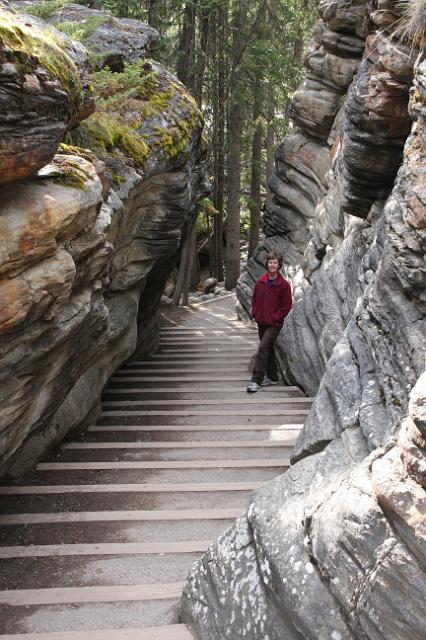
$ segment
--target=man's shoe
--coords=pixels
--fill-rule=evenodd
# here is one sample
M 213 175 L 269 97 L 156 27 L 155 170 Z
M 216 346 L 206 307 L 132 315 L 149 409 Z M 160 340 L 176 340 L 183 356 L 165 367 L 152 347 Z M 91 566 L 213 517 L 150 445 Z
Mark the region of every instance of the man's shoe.
M 247 392 L 252 393 L 257 392 L 259 388 L 259 385 L 255 382 L 251 381 L 248 385 L 247 388 Z
M 265 376 L 261 384 L 261 386 L 277 385 L 280 382 L 277 380 L 273 380 L 266 376 Z

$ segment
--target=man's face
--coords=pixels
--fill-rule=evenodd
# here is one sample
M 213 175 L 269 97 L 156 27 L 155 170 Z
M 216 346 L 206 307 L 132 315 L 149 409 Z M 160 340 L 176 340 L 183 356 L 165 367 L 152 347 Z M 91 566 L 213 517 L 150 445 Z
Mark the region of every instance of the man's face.
M 276 259 L 270 259 L 272 260 L 268 260 L 267 267 L 269 273 L 271 274 L 275 274 L 278 272 L 279 268 L 279 261 Z

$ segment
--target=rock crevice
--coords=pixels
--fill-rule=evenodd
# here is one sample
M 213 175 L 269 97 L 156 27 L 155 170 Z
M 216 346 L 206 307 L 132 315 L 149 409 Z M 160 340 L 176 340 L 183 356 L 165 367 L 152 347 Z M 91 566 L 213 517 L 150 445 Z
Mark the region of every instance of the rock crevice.
M 285 380 L 316 396 L 295 448 L 289 471 L 253 494 L 246 514 L 210 548 L 205 557 L 194 567 L 183 590 L 183 619 L 194 624 L 202 640 L 304 638 L 315 640 L 419 640 L 426 634 L 426 619 L 422 610 L 425 594 L 425 470 L 424 412 L 426 393 L 425 223 L 426 200 L 425 123 L 426 105 L 424 52 L 397 36 L 394 22 L 401 17 L 402 6 L 393 2 L 352 3 L 324 0 L 307 59 L 308 74 L 291 105 L 295 127 L 277 150 L 275 175 L 271 178 L 272 202 L 264 217 L 265 241 L 259 246 L 237 286 L 240 316 L 248 318 L 253 284 L 264 268 L 265 253 L 273 247 L 284 254 L 284 272 L 292 283 L 295 304 L 277 341 L 277 354 Z M 250 556 L 240 551 L 239 536 L 250 527 L 252 544 Z M 208 601 L 212 592 L 221 594 L 220 601 L 198 610 L 193 607 L 193 597 Z M 245 602 L 229 603 L 230 593 L 247 586 Z

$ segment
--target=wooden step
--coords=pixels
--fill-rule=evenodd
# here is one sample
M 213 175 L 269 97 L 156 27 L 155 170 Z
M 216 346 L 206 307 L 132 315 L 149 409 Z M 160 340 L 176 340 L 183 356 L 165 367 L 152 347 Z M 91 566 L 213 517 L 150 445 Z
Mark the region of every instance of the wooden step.
M 212 461 L 216 460 L 245 459 L 264 459 L 277 458 L 281 456 L 288 458 L 292 448 L 297 440 L 296 434 L 287 438 L 267 441 L 258 439 L 244 441 L 240 438 L 236 440 L 215 441 L 214 439 L 185 439 L 174 441 L 167 439 L 167 442 L 150 437 L 148 442 L 141 442 L 137 439 L 128 440 L 116 437 L 109 439 L 101 439 L 83 443 L 85 447 L 62 447 L 60 459 L 51 460 L 57 462 L 83 462 L 156 461 L 185 461 L 189 463 L 200 459 Z M 119 447 L 114 447 L 115 443 L 119 443 Z
M 184 583 L 176 583 L 141 585 L 103 586 L 35 589 L 21 590 L 15 589 L 8 591 L 0 591 L 0 605 L 5 605 L 13 607 L 24 606 L 82 603 L 129 601 L 160 600 L 180 597 Z
M 189 626 L 182 624 L 170 625 L 132 629 L 113 629 L 78 631 L 63 631 L 48 633 L 35 633 L 4 635 L 0 635 L 0 640 L 196 640 L 196 636 L 192 632 Z
M 241 386 L 236 388 L 228 387 L 217 387 L 213 388 L 209 387 L 190 389 L 166 386 L 164 387 L 154 387 L 148 388 L 144 386 L 136 387 L 123 387 L 111 386 L 111 382 L 104 392 L 106 394 L 129 394 L 133 393 L 142 394 L 180 394 L 181 396 L 207 394 L 217 394 L 217 393 L 233 395 L 238 402 L 242 398 L 248 398 L 247 390 Z M 258 393 L 262 392 L 262 397 L 266 395 L 275 395 L 279 394 L 283 400 L 289 401 L 312 402 L 314 399 L 307 396 L 297 395 L 288 395 L 295 392 L 286 392 L 282 386 L 278 385 L 269 385 L 261 388 Z M 120 380 L 119 384 L 127 383 L 126 379 Z M 258 403 L 260 396 L 255 396 Z M 272 398 L 268 398 L 267 402 L 271 402 Z
M 181 442 L 177 441 L 161 442 L 73 442 L 62 445 L 61 449 L 66 450 L 76 450 L 129 449 L 165 449 L 220 448 L 267 448 L 284 447 L 286 444 L 279 440 L 247 440 L 245 441 L 205 441 Z
M 198 364 L 201 359 L 201 364 L 205 363 L 206 365 L 215 366 L 222 361 L 222 357 L 218 362 L 218 356 L 214 356 L 214 358 L 209 359 L 199 356 L 188 356 L 187 358 L 171 359 L 159 358 L 153 355 L 144 361 L 132 361 L 123 363 L 122 368 L 129 369 L 140 367 L 157 366 L 166 368 L 172 366 L 182 366 Z M 236 364 L 243 365 L 247 364 L 251 360 L 246 356 L 235 356 L 233 359 L 233 364 L 238 365 Z
M 226 404 L 230 404 L 245 405 L 250 404 L 259 405 L 259 397 L 255 398 L 245 396 L 242 398 L 223 398 L 220 400 L 209 399 L 207 400 L 203 399 L 199 400 L 198 399 L 190 400 L 183 399 L 175 400 L 105 400 L 101 403 L 103 407 L 115 406 L 119 405 L 126 406 L 131 406 L 136 404 L 141 405 L 153 406 L 158 405 L 162 407 L 168 406 L 185 405 L 199 406 L 208 405 L 216 405 L 220 406 Z M 277 398 L 273 397 L 263 401 L 269 404 L 281 404 L 285 406 L 291 404 L 310 404 L 311 400 L 304 398 Z M 133 393 L 138 392 L 138 390 L 132 389 Z M 120 393 L 120 391 L 115 391 L 115 393 Z M 126 391 L 129 392 L 128 388 Z
M 239 335 L 243 335 L 245 334 L 258 336 L 258 332 L 257 327 L 247 326 L 239 322 L 236 324 L 229 322 L 225 325 L 217 328 L 210 327 L 198 328 L 186 325 L 167 327 L 161 327 L 159 333 L 160 336 L 168 336 L 178 334 L 190 334 L 199 335 L 203 332 L 207 337 L 211 336 L 220 335 L 226 337 L 233 334 Z
M 159 336 L 180 335 L 204 335 L 208 336 L 215 335 L 225 336 L 232 335 L 251 335 L 258 336 L 258 332 L 257 328 L 241 324 L 237 325 L 230 322 L 225 324 L 221 324 L 216 327 L 212 326 L 193 326 L 188 324 L 182 325 L 166 326 L 160 327 Z
M 259 468 L 274 467 L 281 468 L 289 465 L 289 459 L 284 457 L 277 459 L 258 459 L 246 460 L 242 459 L 228 460 L 204 460 L 182 461 L 140 461 L 134 462 L 130 461 L 110 462 L 57 462 L 39 463 L 36 467 L 36 471 L 93 470 L 145 469 L 195 469 L 218 468 Z
M 135 543 L 125 542 L 118 543 L 74 544 L 62 544 L 52 545 L 46 544 L 40 545 L 6 546 L 0 546 L 0 558 L 4 559 L 17 558 L 28 558 L 62 556 L 78 556 L 91 555 L 95 556 L 108 555 L 140 555 L 201 553 L 205 552 L 212 541 L 201 540 L 203 541 L 168 542 L 156 542 L 152 543 L 140 542 Z
M 130 431 L 137 432 L 174 431 L 178 432 L 213 431 L 251 431 L 300 432 L 303 426 L 301 423 L 292 423 L 280 425 L 278 424 L 251 424 L 229 425 L 133 425 L 129 424 L 121 425 L 95 425 L 88 428 L 87 432 L 111 432 Z
M 166 353 L 161 353 L 161 352 L 150 355 L 148 360 L 143 362 L 165 361 L 171 363 L 184 359 L 185 361 L 189 362 L 201 360 L 201 361 L 211 363 L 223 361 L 223 354 L 214 352 L 209 354 L 197 353 L 192 353 L 185 350 L 184 355 L 179 356 L 179 358 L 172 358 Z M 249 362 L 251 356 L 254 352 L 254 349 L 251 355 L 243 354 L 244 355 L 233 354 L 233 360 L 240 361 Z M 131 361 L 126 364 L 131 364 L 131 362 L 137 363 L 137 365 L 142 363 L 139 361 Z
M 0 486 L 0 495 L 32 495 L 43 494 L 96 493 L 158 493 L 167 492 L 171 493 L 194 492 L 252 491 L 262 486 L 262 482 L 250 481 L 252 482 L 243 482 L 223 483 L 219 482 L 209 483 L 173 483 L 143 484 L 139 483 L 125 484 L 106 484 L 52 485 L 6 486 Z
M 131 410 L 131 415 L 146 416 L 177 416 L 181 417 L 188 416 L 250 416 L 252 417 L 257 416 L 261 417 L 266 416 L 307 416 L 310 410 L 294 409 L 284 409 L 280 407 L 269 409 L 264 409 L 257 407 L 250 410 L 216 410 L 212 411 L 192 409 L 188 410 L 139 410 L 135 407 L 139 405 L 137 400 L 131 405 L 128 400 L 125 406 L 129 406 L 127 410 L 120 411 L 104 409 L 100 415 L 109 417 L 114 416 L 128 416 Z M 123 404 L 119 400 L 117 404 Z M 104 405 L 107 407 L 110 405 Z
M 163 335 L 160 339 L 160 347 L 164 345 L 166 346 L 173 345 L 183 346 L 190 345 L 205 345 L 209 347 L 216 346 L 226 348 L 224 347 L 247 344 L 259 344 L 259 342 L 254 336 L 246 337 L 236 334 L 233 337 L 229 336 L 217 338 L 206 336 L 201 336 L 179 337 L 175 336 L 171 337 L 165 337 Z
M 248 383 L 249 374 L 245 375 L 210 375 L 204 374 L 195 376 L 195 375 L 190 374 L 178 377 L 152 375 L 146 376 L 126 376 L 125 378 L 117 376 L 114 376 L 110 379 L 115 382 L 119 382 L 124 380 L 130 380 L 134 382 L 180 382 L 196 382 L 203 381 L 208 382 L 215 381 L 219 382 L 234 381 L 244 381 Z
M 201 368 L 188 365 L 182 368 L 165 367 L 147 368 L 130 368 L 118 370 L 114 372 L 114 378 L 118 379 L 125 376 L 145 376 L 148 374 L 158 376 L 162 376 L 174 379 L 176 383 L 181 379 L 185 379 L 189 376 L 194 376 L 199 374 L 203 374 L 202 380 L 212 377 L 215 378 L 220 374 L 221 366 L 205 367 Z M 234 377 L 239 380 L 242 375 L 245 381 L 250 375 L 248 365 L 242 365 L 238 367 L 232 367 L 226 371 L 226 375 L 231 381 Z
M 186 415 L 181 411 L 174 415 L 170 412 L 162 412 L 160 417 L 157 415 L 148 415 L 137 410 L 132 410 L 121 412 L 115 412 L 115 410 L 106 410 L 100 415 L 97 425 L 113 425 L 119 422 L 125 425 L 139 425 L 156 427 L 156 424 L 174 426 L 186 426 L 197 425 L 201 423 L 206 426 L 217 426 L 226 427 L 228 424 L 233 425 L 237 424 L 241 425 L 243 429 L 252 424 L 257 424 L 262 421 L 273 429 L 274 425 L 278 427 L 283 426 L 287 423 L 293 424 L 297 423 L 301 429 L 307 414 L 297 414 L 291 413 L 287 410 L 279 411 L 264 415 L 260 412 L 254 410 L 251 412 L 246 411 L 244 415 L 232 412 L 208 412 L 195 415 L 195 411 L 190 413 L 190 415 Z
M 54 523 L 89 522 L 125 522 L 134 521 L 144 522 L 146 521 L 153 522 L 192 520 L 222 520 L 233 519 L 239 516 L 241 511 L 237 509 L 197 509 L 187 510 L 183 509 L 181 510 L 127 511 L 110 511 L 42 513 L 24 513 L 0 515 L 0 525 L 23 525 Z
M 222 348 L 218 347 L 202 348 L 196 345 L 191 348 L 182 349 L 161 345 L 159 352 L 169 356 L 173 355 L 177 355 L 198 354 L 203 355 L 219 354 L 226 358 L 235 354 L 243 354 L 252 355 L 254 351 L 254 347 L 243 345 L 230 348 Z

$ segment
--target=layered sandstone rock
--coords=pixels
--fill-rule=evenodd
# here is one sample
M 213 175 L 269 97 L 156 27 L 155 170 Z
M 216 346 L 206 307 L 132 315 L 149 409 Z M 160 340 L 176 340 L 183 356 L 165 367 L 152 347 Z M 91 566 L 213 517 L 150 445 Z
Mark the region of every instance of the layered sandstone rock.
M 89 84 L 87 70 L 87 53 L 80 44 L 72 41 L 64 35 L 52 29 L 47 32 L 40 21 L 29 16 L 23 16 L 10 12 L 5 4 L 0 0 L 1 21 L 0 26 L 0 158 L 0 184 L 22 179 L 34 173 L 52 159 L 58 145 L 67 131 L 93 112 L 95 107 Z
M 255 494 L 245 515 L 214 544 L 193 569 L 185 587 L 183 598 L 183 619 L 195 624 L 200 638 L 211 640 L 252 638 L 258 640 L 297 640 L 308 639 L 357 640 L 361 638 L 391 640 L 421 640 L 426 632 L 424 611 L 425 581 L 424 577 L 426 537 L 424 514 L 426 506 L 424 490 L 426 466 L 425 414 L 426 400 L 426 373 L 413 390 L 408 418 L 402 423 L 399 438 L 364 458 L 366 451 L 359 438 L 350 432 L 337 439 L 322 452 L 298 462 L 287 473 L 267 485 Z
M 321 18 L 316 28 L 314 40 L 307 53 L 308 78 L 296 94 L 292 112 L 298 126 L 278 148 L 276 156 L 276 173 L 271 177 L 272 201 L 264 217 L 265 243 L 261 244 L 240 280 L 237 289 L 240 316 L 248 318 L 250 312 L 251 294 L 255 280 L 264 268 L 265 250 L 272 246 L 283 253 L 286 273 L 292 283 L 295 302 L 300 302 L 286 322 L 286 328 L 279 340 L 279 355 L 284 376 L 290 383 L 295 381 L 311 394 L 316 392 L 332 352 L 348 324 L 365 283 L 357 276 L 365 253 L 377 235 L 384 202 L 391 189 L 401 158 L 403 145 L 411 125 L 408 109 L 408 97 L 416 51 L 412 46 L 401 43 L 393 34 L 396 18 L 389 22 L 389 33 L 378 30 L 384 19 L 383 6 L 367 15 L 365 3 L 328 2 L 320 3 Z M 359 71 L 349 90 L 336 82 L 337 59 L 346 65 L 345 79 L 350 83 L 349 71 L 357 61 Z M 312 67 L 312 50 L 333 52 L 334 65 Z M 334 104 L 334 118 L 324 127 L 324 115 L 312 95 L 326 95 L 327 108 Z M 371 23 L 362 62 L 359 56 L 363 43 L 361 36 L 368 17 Z M 401 9 L 388 2 L 386 10 L 393 9 L 396 15 Z M 305 116 L 299 116 L 309 112 L 309 125 Z
M 166 280 L 177 260 L 188 224 L 194 219 L 196 202 L 206 189 L 203 167 L 202 118 L 193 100 L 179 82 L 158 65 L 142 61 L 134 63 L 142 86 L 128 87 L 125 104 L 121 102 L 120 89 L 129 76 L 118 73 L 110 78 L 108 106 L 103 105 L 97 76 L 90 76 L 99 102 L 98 111 L 73 132 L 73 138 L 93 150 L 62 144 L 52 162 L 28 179 L 0 186 L 0 225 L 2 240 L 0 247 L 0 455 L 2 462 L 0 473 L 19 474 L 71 430 L 81 428 L 97 416 L 102 388 L 115 369 L 136 350 L 142 354 L 154 348 L 157 340 L 160 298 Z
M 425 464 L 424 408 L 426 403 L 425 357 L 426 353 L 425 298 L 426 208 L 426 66 L 423 53 L 397 39 L 393 29 L 402 7 L 392 2 L 374 2 L 367 13 L 364 4 L 327 1 L 319 3 L 322 17 L 307 57 L 308 77 L 293 103 L 293 116 L 297 127 L 277 150 L 275 174 L 271 181 L 274 198 L 265 216 L 266 241 L 260 245 L 238 285 L 240 312 L 249 315 L 252 284 L 263 268 L 266 249 L 276 248 L 284 253 L 286 275 L 291 279 L 296 303 L 278 340 L 278 354 L 284 377 L 317 396 L 293 453 L 293 463 L 288 472 L 254 494 L 246 514 L 213 546 L 191 572 L 183 594 L 183 620 L 194 623 L 201 638 L 211 640 L 227 638 L 309 640 L 421 640 L 426 632 L 424 611 L 426 554 L 424 478 Z M 312 67 L 312 50 L 331 52 L 345 61 L 360 54 L 363 29 L 369 29 L 362 61 L 346 98 L 338 84 L 339 64 Z M 324 103 L 322 91 L 331 92 Z

